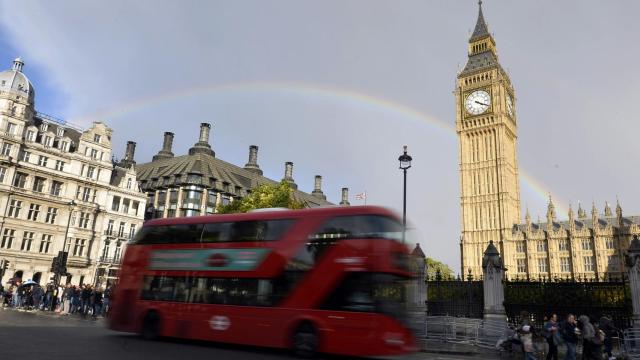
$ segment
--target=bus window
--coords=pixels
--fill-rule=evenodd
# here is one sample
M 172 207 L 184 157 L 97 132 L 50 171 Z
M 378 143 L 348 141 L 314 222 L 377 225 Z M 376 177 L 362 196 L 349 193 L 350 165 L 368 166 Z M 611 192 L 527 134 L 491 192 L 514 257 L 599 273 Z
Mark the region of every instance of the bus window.
M 226 242 L 230 241 L 230 235 L 231 223 L 208 223 L 204 225 L 204 229 L 202 237 L 202 242 Z
M 331 219 L 321 226 L 319 230 L 310 236 L 311 240 L 327 239 L 378 238 L 393 239 L 398 240 L 402 239 L 402 224 L 394 219 L 385 216 L 377 215 L 357 215 L 353 216 L 340 216 Z
M 290 228 L 294 221 L 290 219 L 284 219 L 280 220 L 250 221 L 244 221 L 236 222 L 231 225 L 231 241 L 274 241 L 280 239 L 285 232 Z
M 200 242 L 203 226 L 203 224 L 178 224 L 174 225 L 148 226 L 142 228 L 136 235 L 133 242 L 137 244 L 155 244 L 178 243 L 187 243 Z

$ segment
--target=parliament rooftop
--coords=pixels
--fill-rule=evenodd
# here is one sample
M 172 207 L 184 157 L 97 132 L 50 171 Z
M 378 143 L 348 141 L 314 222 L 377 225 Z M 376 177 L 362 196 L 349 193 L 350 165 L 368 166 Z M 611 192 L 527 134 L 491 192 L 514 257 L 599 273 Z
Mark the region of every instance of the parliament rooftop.
M 176 157 L 172 151 L 174 133 L 165 132 L 162 149 L 153 157 L 151 162 L 136 166 L 140 187 L 149 196 L 145 219 L 184 216 L 196 216 L 216 213 L 216 208 L 247 196 L 253 189 L 262 184 L 276 184 L 280 182 L 264 177 L 258 163 L 258 146 L 253 145 L 249 146 L 249 160 L 243 168 L 218 159 L 209 142 L 211 127 L 210 123 L 201 123 L 199 139 L 189 150 L 188 154 Z M 315 175 L 314 190 L 310 193 L 300 191 L 293 177 L 293 162 L 286 162 L 283 180 L 289 183 L 294 190 L 293 197 L 311 207 L 334 205 L 327 201 L 322 189 L 322 176 Z M 348 188 L 343 188 L 341 205 L 348 205 Z

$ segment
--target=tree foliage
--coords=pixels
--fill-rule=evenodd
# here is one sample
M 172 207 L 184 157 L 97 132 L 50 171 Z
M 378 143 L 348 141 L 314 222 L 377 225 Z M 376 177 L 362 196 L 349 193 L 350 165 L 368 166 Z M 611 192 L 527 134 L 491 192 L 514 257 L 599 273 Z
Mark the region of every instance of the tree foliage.
M 253 189 L 250 194 L 240 200 L 236 200 L 228 204 L 217 208 L 217 212 L 221 214 L 240 213 L 244 213 L 255 209 L 268 208 L 278 208 L 301 209 L 307 207 L 305 202 L 296 200 L 293 195 L 294 190 L 289 183 L 284 180 L 277 184 L 262 184 Z
M 435 277 L 438 270 L 443 278 L 453 277 L 454 275 L 453 270 L 447 265 L 441 262 L 431 258 L 427 257 L 425 260 L 427 267 L 427 277 Z

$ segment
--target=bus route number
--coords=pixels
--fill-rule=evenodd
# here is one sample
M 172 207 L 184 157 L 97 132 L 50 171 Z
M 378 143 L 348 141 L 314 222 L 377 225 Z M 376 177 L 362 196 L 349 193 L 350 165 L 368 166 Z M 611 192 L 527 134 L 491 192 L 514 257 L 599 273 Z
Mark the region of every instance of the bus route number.
M 228 329 L 231 324 L 231 323 L 228 317 L 224 316 L 214 316 L 210 319 L 209 323 L 212 329 L 215 330 L 220 331 L 224 331 Z

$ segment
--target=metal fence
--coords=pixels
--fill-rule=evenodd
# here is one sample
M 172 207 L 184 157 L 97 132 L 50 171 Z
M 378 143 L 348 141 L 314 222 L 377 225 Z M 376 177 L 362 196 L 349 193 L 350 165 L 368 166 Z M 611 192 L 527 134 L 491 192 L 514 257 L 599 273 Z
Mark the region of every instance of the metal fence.
M 427 280 L 427 315 L 432 316 L 445 316 L 475 318 L 482 318 L 484 305 L 483 286 L 483 282 L 469 278 L 465 280 L 449 278 L 450 279 L 442 279 L 438 274 L 433 278 Z
M 527 311 L 533 326 L 539 329 L 543 326 L 545 317 L 555 312 L 562 320 L 567 314 L 582 315 L 587 315 L 596 320 L 605 315 L 611 318 L 618 329 L 625 329 L 631 326 L 632 314 L 631 300 L 628 283 L 624 278 L 596 282 L 592 281 L 576 281 L 554 280 L 524 281 L 517 280 L 504 282 L 505 308 L 509 322 L 514 325 L 519 324 L 522 320 L 522 312 Z

